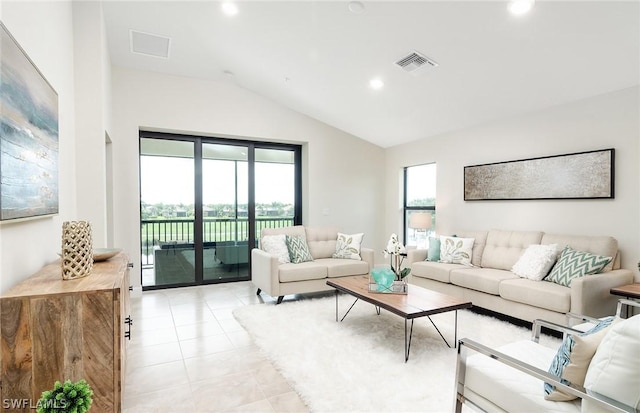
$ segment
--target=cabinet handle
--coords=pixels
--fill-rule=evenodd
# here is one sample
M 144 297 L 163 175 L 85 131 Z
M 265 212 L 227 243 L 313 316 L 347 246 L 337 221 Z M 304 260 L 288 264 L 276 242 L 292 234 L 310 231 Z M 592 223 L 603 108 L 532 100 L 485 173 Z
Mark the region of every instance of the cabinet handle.
M 129 291 L 133 291 L 133 287 L 131 284 L 129 287 Z
M 133 262 L 129 262 L 127 265 L 128 268 L 133 268 L 134 266 Z
M 131 316 L 129 315 L 125 320 L 125 325 L 128 325 L 128 329 L 125 331 L 124 335 L 127 339 L 131 340 L 131 327 L 133 324 L 133 320 Z

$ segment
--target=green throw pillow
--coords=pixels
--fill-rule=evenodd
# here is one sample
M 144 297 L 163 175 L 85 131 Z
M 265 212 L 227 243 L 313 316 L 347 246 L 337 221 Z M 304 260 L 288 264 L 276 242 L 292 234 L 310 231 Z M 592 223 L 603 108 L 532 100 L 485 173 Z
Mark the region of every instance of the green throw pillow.
M 428 255 L 425 261 L 432 261 L 436 262 L 439 261 L 441 252 L 440 247 L 441 245 L 439 237 L 428 237 Z
M 545 280 L 569 287 L 573 279 L 587 275 L 599 273 L 613 259 L 610 257 L 601 256 L 581 251 L 576 251 L 567 245 L 562 252 L 560 257 Z
M 292 236 L 286 235 L 286 243 L 291 263 L 300 263 L 309 261 L 313 261 L 313 257 L 311 255 L 307 245 L 306 240 L 303 236 Z

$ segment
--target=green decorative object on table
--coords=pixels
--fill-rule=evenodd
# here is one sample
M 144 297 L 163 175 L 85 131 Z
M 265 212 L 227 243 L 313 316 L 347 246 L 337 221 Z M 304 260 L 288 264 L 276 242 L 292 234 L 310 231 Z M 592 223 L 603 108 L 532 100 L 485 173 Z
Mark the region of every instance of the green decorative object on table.
M 376 286 L 375 290 L 378 292 L 390 292 L 394 281 L 396 276 L 395 273 L 388 268 L 374 268 L 371 272 L 373 278 L 375 282 Z
M 67 379 L 63 384 L 58 381 L 55 382 L 53 390 L 44 391 L 36 407 L 37 413 L 84 413 L 90 410 L 92 402 L 93 391 L 89 385 L 84 379 L 74 383 Z

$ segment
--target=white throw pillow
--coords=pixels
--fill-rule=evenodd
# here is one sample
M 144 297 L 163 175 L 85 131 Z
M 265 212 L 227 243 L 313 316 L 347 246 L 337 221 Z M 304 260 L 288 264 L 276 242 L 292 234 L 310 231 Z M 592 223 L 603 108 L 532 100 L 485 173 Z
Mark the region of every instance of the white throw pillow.
M 640 314 L 619 322 L 613 326 L 603 339 L 590 363 L 585 379 L 584 388 L 623 403 L 636 409 L 640 409 Z M 601 411 L 600 407 L 584 399 L 582 412 L 594 412 Z
M 447 263 L 456 263 L 471 266 L 472 250 L 475 239 L 473 238 L 465 238 L 444 236 L 440 236 L 440 262 Z
M 351 235 L 340 233 L 338 234 L 335 253 L 331 256 L 334 258 L 343 258 L 348 259 L 361 260 L 360 252 L 361 248 L 361 245 L 364 234 L 360 233 Z
M 277 235 L 266 235 L 262 237 L 261 246 L 264 251 L 277 257 L 280 263 L 290 263 L 289 251 L 286 244 L 286 235 L 282 234 Z
M 537 281 L 541 281 L 549 272 L 557 260 L 559 253 L 557 244 L 541 245 L 536 244 L 529 245 L 510 271 L 522 278 L 525 278 Z

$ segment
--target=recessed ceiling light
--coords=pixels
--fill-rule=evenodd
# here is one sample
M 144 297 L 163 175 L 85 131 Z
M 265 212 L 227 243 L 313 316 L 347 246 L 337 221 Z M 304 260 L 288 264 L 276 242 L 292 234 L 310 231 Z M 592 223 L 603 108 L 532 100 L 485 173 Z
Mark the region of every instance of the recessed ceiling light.
M 510 12 L 514 15 L 518 16 L 523 15 L 529 12 L 532 8 L 536 0 L 511 0 L 508 7 Z
M 370 80 L 369 84 L 372 89 L 377 90 L 383 88 L 384 84 L 384 82 L 379 78 L 375 78 L 371 80 Z
M 225 14 L 229 16 L 233 16 L 237 14 L 239 10 L 237 6 L 234 2 L 223 2 L 221 5 L 222 10 Z
M 355 14 L 359 14 L 363 12 L 365 8 L 364 4 L 362 2 L 358 1 L 350 1 L 348 4 L 348 10 Z

